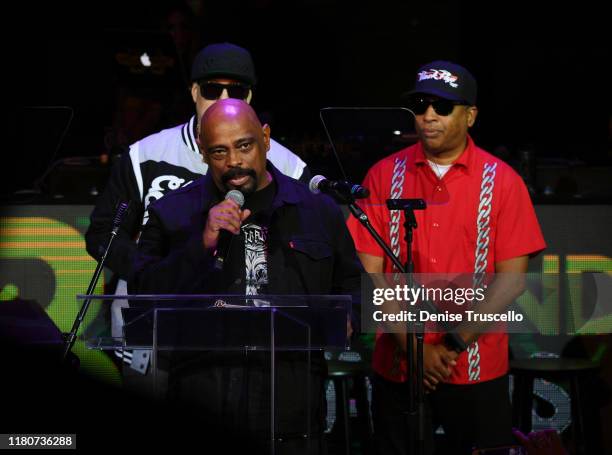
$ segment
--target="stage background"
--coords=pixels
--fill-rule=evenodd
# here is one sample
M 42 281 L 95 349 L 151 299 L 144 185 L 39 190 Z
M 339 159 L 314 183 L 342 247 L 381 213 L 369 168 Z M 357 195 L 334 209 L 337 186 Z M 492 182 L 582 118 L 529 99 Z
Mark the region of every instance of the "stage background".
M 92 206 L 84 205 L 22 205 L 4 207 L 0 221 L 0 302 L 18 298 L 37 301 L 63 333 L 69 331 L 81 304 L 74 296 L 86 291 L 96 263 L 86 254 L 84 239 Z M 536 209 L 548 247 L 544 253 L 530 262 L 530 271 L 552 273 L 606 272 L 612 278 L 612 243 L 609 229 L 612 224 L 612 205 L 537 205 Z M 512 354 L 517 358 L 540 356 L 580 356 L 602 361 L 601 408 L 603 421 L 610 421 L 609 391 L 612 385 L 612 357 L 610 335 L 604 334 L 587 336 L 555 335 L 556 331 L 567 334 L 593 311 L 588 301 L 582 302 L 581 290 L 567 286 L 549 298 L 557 299 L 561 316 L 558 326 L 550 328 L 551 336 L 511 335 Z M 92 336 L 104 334 L 109 320 L 108 306 L 95 301 L 91 307 L 80 331 L 74 351 L 80 358 L 83 369 L 102 381 L 120 385 L 121 379 L 117 365 L 106 353 L 85 349 L 84 340 Z M 569 395 L 565 384 L 536 381 L 535 388 L 537 405 L 533 420 L 534 428 L 555 428 L 562 431 L 571 424 Z M 332 425 L 335 418 L 334 390 L 331 383 L 328 388 L 328 425 Z M 363 336 L 360 340 L 366 348 L 360 354 L 367 359 L 372 343 L 372 336 Z M 350 361 L 360 358 L 356 353 L 342 355 L 341 359 Z M 602 332 L 610 332 L 610 319 L 600 325 Z M 520 300 L 539 298 L 528 291 Z M 103 283 L 99 282 L 95 293 L 102 293 Z M 337 358 L 338 353 L 328 353 L 328 357 Z

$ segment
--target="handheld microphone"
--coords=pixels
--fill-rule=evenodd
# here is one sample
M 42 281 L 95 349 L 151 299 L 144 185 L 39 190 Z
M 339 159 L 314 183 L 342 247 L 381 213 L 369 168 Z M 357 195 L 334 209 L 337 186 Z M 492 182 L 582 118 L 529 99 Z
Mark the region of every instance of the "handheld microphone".
M 369 196 L 369 190 L 357 184 L 353 184 L 346 181 L 336 180 L 330 180 L 320 175 L 316 175 L 309 181 L 309 188 L 312 193 L 317 194 L 321 192 L 333 195 L 338 194 L 344 197 L 351 197 L 357 199 L 365 198 Z
M 214 253 L 214 270 L 223 270 L 224 262 L 229 253 L 232 241 L 235 236 L 230 232 L 226 230 L 220 230 L 217 247 Z M 225 199 L 230 199 L 237 203 L 241 208 L 244 204 L 245 200 L 243 193 L 238 190 L 231 190 L 226 194 Z

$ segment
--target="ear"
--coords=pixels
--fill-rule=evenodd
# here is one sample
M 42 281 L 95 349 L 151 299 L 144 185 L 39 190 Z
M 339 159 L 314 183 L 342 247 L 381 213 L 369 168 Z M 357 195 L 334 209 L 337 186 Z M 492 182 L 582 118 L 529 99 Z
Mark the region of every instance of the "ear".
M 266 154 L 270 149 L 270 128 L 268 124 L 266 124 L 262 127 L 264 135 L 264 141 L 266 150 Z
M 478 108 L 475 106 L 469 106 L 467 109 L 467 124 L 468 128 L 472 127 L 474 125 L 478 112 Z
M 204 162 L 207 164 L 209 164 L 208 156 L 205 151 L 204 148 L 203 144 L 202 144 L 198 133 L 195 138 L 199 151 L 202 157 Z
M 200 88 L 198 83 L 194 82 L 193 81 L 191 88 L 191 94 L 193 102 L 196 103 L 200 94 Z

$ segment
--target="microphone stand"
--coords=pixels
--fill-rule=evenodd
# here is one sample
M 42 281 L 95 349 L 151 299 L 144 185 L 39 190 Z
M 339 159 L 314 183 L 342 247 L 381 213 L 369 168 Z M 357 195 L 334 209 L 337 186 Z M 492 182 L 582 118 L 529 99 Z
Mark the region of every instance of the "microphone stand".
M 351 212 L 373 237 L 378 244 L 384 251 L 385 253 L 401 273 L 406 273 L 406 270 L 404 266 L 376 231 L 369 222 L 369 218 L 365 213 L 356 203 L 354 198 L 351 197 L 346 199 L 348 207 Z
M 113 228 L 110 234 L 110 237 L 103 254 L 98 263 L 87 290 L 87 295 L 92 295 L 94 291 L 102 271 L 109 251 L 114 240 L 118 233 L 120 227 L 129 207 L 129 202 L 121 202 L 118 207 L 113 223 Z M 87 298 L 83 303 L 79 312 L 77 315 L 70 332 L 64 335 L 64 346 L 62 359 L 65 363 L 69 354 L 76 341 L 78 331 L 87 313 L 91 302 L 91 298 Z
M 416 445 L 416 454 L 423 454 L 425 447 L 424 403 L 423 364 L 423 357 L 424 327 L 423 323 L 416 321 L 412 323 L 407 321 L 406 326 L 408 381 L 409 386 L 408 407 L 408 413 L 412 424 L 409 430 L 409 445 L 408 450 L 411 454 Z M 347 204 L 350 211 L 372 236 L 400 272 L 408 275 L 408 285 L 411 289 L 414 285 L 414 265 L 412 253 L 413 230 L 418 227 L 413 210 L 421 210 L 426 208 L 425 200 L 420 199 L 387 199 L 387 207 L 391 210 L 403 210 L 405 217 L 404 225 L 405 231 L 405 240 L 407 247 L 407 261 L 404 266 L 376 231 L 371 225 L 368 217 L 362 209 L 356 204 L 355 199 L 351 196 L 342 194 L 343 198 Z M 416 339 L 416 383 L 410 380 L 411 375 L 415 368 L 415 359 L 413 334 Z M 416 420 L 416 439 L 414 429 Z
M 407 321 L 406 325 L 407 347 L 407 357 L 409 384 L 409 415 L 412 423 L 416 422 L 416 439 L 413 425 L 411 425 L 409 444 L 409 451 L 415 450 L 415 454 L 423 454 L 425 449 L 424 443 L 425 439 L 424 416 L 424 383 L 423 358 L 424 324 L 417 319 L 412 323 Z M 409 289 L 414 287 L 414 267 L 412 246 L 413 240 L 413 230 L 418 227 L 414 211 L 426 209 L 426 205 L 424 199 L 387 199 L 387 207 L 391 210 L 404 210 L 404 225 L 405 235 L 404 239 L 407 247 L 407 260 L 405 268 L 407 275 Z M 416 384 L 409 379 L 415 368 L 413 334 L 416 339 Z

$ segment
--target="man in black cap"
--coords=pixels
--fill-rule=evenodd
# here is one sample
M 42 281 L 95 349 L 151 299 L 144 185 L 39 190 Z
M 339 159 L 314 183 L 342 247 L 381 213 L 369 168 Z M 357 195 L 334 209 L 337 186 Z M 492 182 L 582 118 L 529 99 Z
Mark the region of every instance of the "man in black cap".
M 127 293 L 126 281 L 137 246 L 136 241 L 143 226 L 148 220 L 147 209 L 150 203 L 161 198 L 170 191 L 185 186 L 208 172 L 208 166 L 204 161 L 196 142 L 198 125 L 206 110 L 219 99 L 234 98 L 250 103 L 257 80 L 252 57 L 246 49 L 230 43 L 218 43 L 206 46 L 196 56 L 192 66 L 191 81 L 191 94 L 195 107 L 196 114 L 184 124 L 160 131 L 132 144 L 116 166 L 104 191 L 98 199 L 90 218 L 91 222 L 86 234 L 86 248 L 92 257 L 99 259 L 108 240 L 116 205 L 122 201 L 131 201 L 130 211 L 120 230 L 106 259 L 106 266 L 111 269 L 117 282 L 116 295 L 123 295 Z M 268 158 L 280 172 L 288 176 L 305 182 L 309 182 L 310 174 L 304 162 L 296 155 L 271 138 Z M 132 367 L 128 372 L 146 374 L 149 357 L 147 351 L 121 352 L 116 350 L 116 355 Z M 112 335 L 120 338 L 123 321 L 120 308 L 127 307 L 127 300 L 115 300 L 112 306 Z
M 434 61 L 418 69 L 414 88 L 406 94 L 407 105 L 415 117 L 415 126 L 419 139 L 416 144 L 381 160 L 370 169 L 363 183 L 372 192 L 362 205 L 372 224 L 404 264 L 407 259 L 403 213 L 386 210 L 385 200 L 417 198 L 427 201 L 427 209 L 415 211 L 417 226 L 413 238 L 414 272 L 421 274 L 473 274 L 472 289 L 483 289 L 483 283 L 477 280 L 486 273 L 496 273 L 496 280 L 484 290 L 486 304 L 503 309 L 522 293 L 529 258 L 544 249 L 545 245 L 537 219 L 524 182 L 510 166 L 477 146 L 468 133 L 477 117 L 476 99 L 477 87 L 474 77 L 462 66 L 446 61 Z M 430 392 L 427 398 L 435 422 L 442 424 L 448 446 L 443 453 L 470 454 L 473 447 L 483 448 L 512 444 L 508 378 L 508 337 L 506 333 L 477 333 L 473 330 L 460 330 L 457 338 L 443 333 L 426 333 L 423 358 L 425 385 Z M 407 372 L 405 332 L 378 334 L 373 357 L 373 389 L 372 408 L 377 445 L 381 454 L 410 454 L 407 444 L 408 424 L 408 381 L 414 378 Z M 371 273 L 393 273 L 397 271 L 378 245 L 353 217 L 347 222 L 366 272 Z M 430 424 L 425 438 L 429 440 L 427 453 L 431 453 L 433 432 Z

